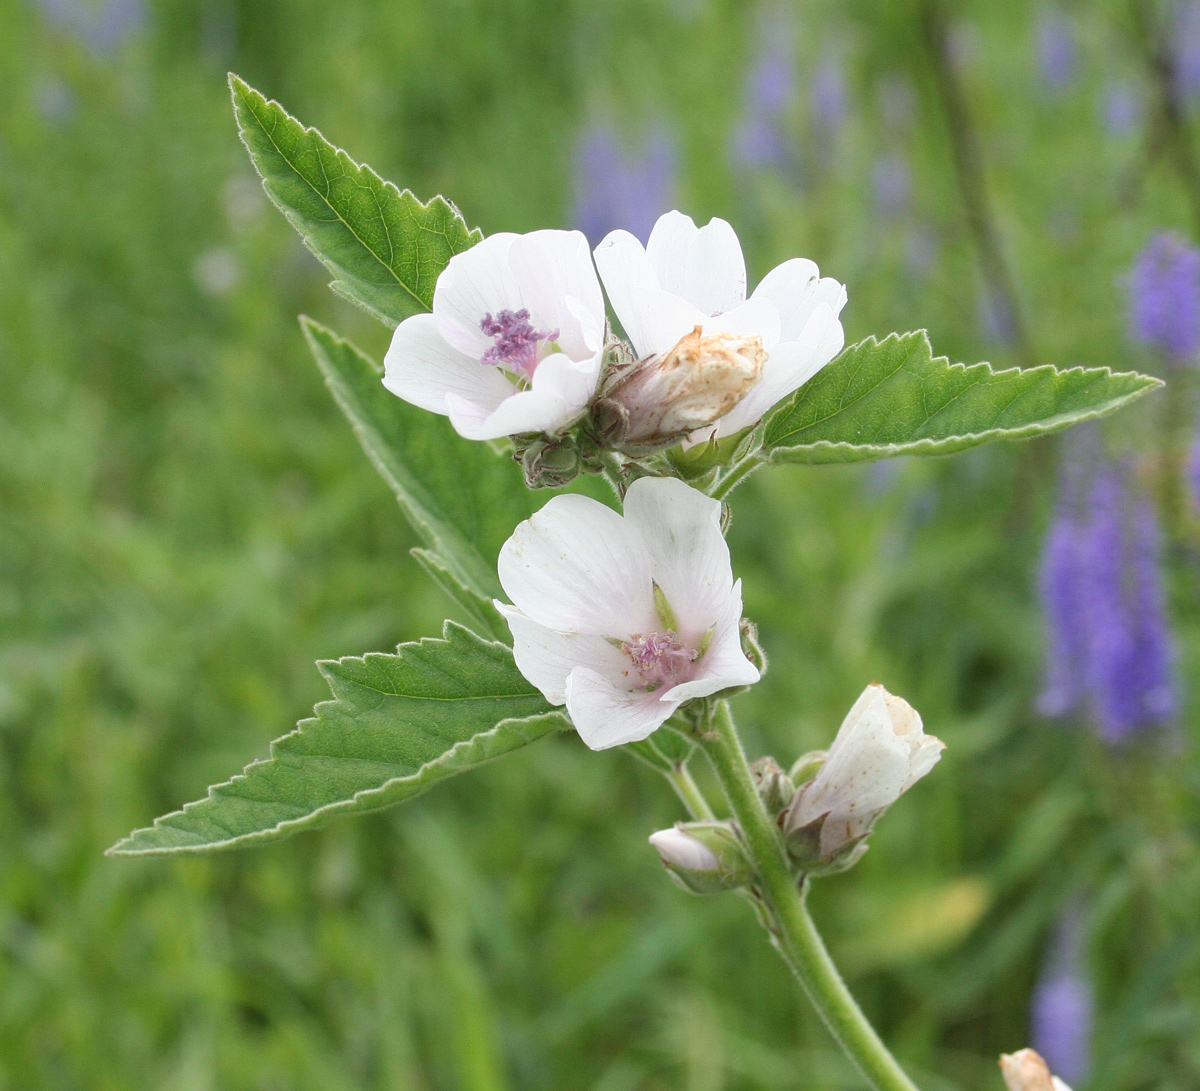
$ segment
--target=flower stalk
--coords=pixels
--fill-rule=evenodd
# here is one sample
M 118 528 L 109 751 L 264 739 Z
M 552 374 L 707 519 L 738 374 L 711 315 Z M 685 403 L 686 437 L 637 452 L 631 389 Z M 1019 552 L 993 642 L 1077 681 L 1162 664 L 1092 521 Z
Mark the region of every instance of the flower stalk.
M 761 800 L 726 701 L 719 701 L 712 707 L 699 740 L 720 781 L 744 838 L 746 850 L 757 877 L 753 890 L 774 943 L 803 986 L 831 1033 L 875 1091 L 917 1091 L 916 1085 L 906 1075 L 859 1008 L 833 962 L 807 910 L 803 890 L 797 884 L 789 868 L 781 835 Z

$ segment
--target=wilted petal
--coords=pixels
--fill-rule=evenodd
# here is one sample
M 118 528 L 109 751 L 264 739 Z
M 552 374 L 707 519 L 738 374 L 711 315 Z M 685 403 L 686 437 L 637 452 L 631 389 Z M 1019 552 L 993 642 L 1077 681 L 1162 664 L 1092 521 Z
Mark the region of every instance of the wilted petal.
M 779 343 L 771 351 L 758 384 L 719 422 L 717 435 L 730 435 L 756 423 L 773 407 L 808 381 L 840 352 L 844 342 L 842 326 L 829 305 L 822 303 L 815 307 L 801 334 L 801 340 Z
M 557 496 L 530 519 L 520 523 L 501 551 L 498 564 L 500 582 L 512 602 L 530 618 L 553 629 L 603 636 L 621 636 L 656 629 L 650 566 L 639 535 L 618 513 L 592 499 L 576 495 Z
M 566 705 L 576 729 L 587 746 L 596 751 L 646 738 L 661 726 L 677 709 L 679 702 L 662 701 L 657 694 L 624 690 L 596 671 L 585 667 L 578 667 L 569 674 L 566 689 Z
M 469 357 L 448 344 L 438 331 L 433 315 L 424 313 L 409 317 L 396 328 L 385 358 L 384 386 L 392 393 L 417 406 L 444 415 L 448 414 L 447 395 L 453 395 L 470 405 L 485 418 L 513 391 L 513 386 L 498 369 L 481 366 L 477 358 Z

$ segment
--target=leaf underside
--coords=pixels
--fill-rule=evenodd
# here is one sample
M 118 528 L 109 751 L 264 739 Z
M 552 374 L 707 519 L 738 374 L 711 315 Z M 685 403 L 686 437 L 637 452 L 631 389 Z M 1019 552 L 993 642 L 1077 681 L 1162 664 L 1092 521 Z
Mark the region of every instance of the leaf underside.
M 570 724 L 520 674 L 506 645 L 484 640 L 459 625 L 447 621 L 443 636 L 400 645 L 395 654 L 375 653 L 319 663 L 334 698 L 316 705 L 314 716 L 271 745 L 270 758 L 250 764 L 242 774 L 209 789 L 207 797 L 156 820 L 152 827 L 138 830 L 108 850 L 111 855 L 151 855 L 207 852 L 278 840 L 345 815 L 374 811 L 416 796 L 439 781 L 514 751 Z
M 241 138 L 269 196 L 300 234 L 307 246 L 335 274 L 333 289 L 393 327 L 409 315 L 430 310 L 436 280 L 452 256 L 471 247 L 483 237 L 479 229 L 470 229 L 456 207 L 440 195 L 423 204 L 408 190 L 402 191 L 327 141 L 317 130 L 305 127 L 281 107 L 231 73 L 229 81 Z
M 905 454 L 948 454 L 998 439 L 1022 439 L 1047 434 L 1093 418 L 1104 416 L 1162 385 L 1158 379 L 1132 372 L 1122 373 L 1103 368 L 1057 369 L 1051 366 L 996 371 L 988 364 L 952 364 L 944 357 L 934 357 L 924 330 L 890 335 L 881 341 L 871 337 L 849 348 L 779 407 L 765 423 L 763 457 L 779 462 L 836 463 L 875 460 Z

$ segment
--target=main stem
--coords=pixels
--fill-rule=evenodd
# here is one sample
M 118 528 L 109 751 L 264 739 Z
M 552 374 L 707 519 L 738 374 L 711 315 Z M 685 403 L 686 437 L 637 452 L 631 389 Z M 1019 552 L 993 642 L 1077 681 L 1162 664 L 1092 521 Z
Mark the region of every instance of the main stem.
M 807 910 L 803 896 L 787 864 L 783 842 L 756 789 L 726 701 L 719 702 L 714 709 L 708 733 L 700 740 L 723 786 L 761 882 L 761 895 L 771 923 L 773 941 L 800 981 L 832 1034 L 876 1091 L 918 1091 L 863 1014 L 837 970 Z

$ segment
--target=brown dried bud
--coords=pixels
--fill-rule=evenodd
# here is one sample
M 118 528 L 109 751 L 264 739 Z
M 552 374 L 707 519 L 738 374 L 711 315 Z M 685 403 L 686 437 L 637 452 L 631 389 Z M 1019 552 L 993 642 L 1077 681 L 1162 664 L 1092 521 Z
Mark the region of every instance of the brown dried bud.
M 668 352 L 642 362 L 625 373 L 597 404 L 596 416 L 613 447 L 638 454 L 672 446 L 695 430 L 709 426 L 733 409 L 759 380 L 767 355 L 759 336 L 744 337 L 724 332 L 705 334 L 699 324 Z
M 1008 1091 L 1071 1091 L 1061 1079 L 1052 1075 L 1044 1059 L 1033 1049 L 1026 1048 L 1011 1055 L 1002 1054 L 999 1063 Z

